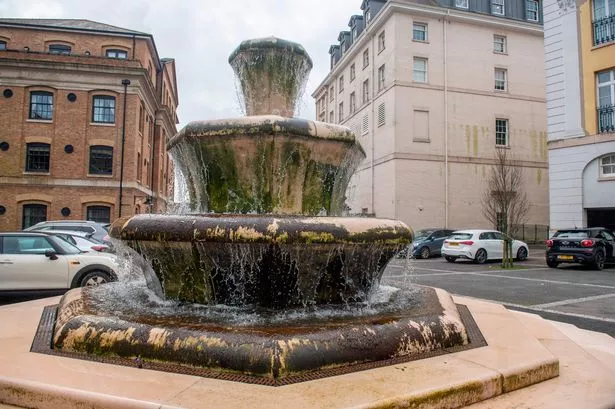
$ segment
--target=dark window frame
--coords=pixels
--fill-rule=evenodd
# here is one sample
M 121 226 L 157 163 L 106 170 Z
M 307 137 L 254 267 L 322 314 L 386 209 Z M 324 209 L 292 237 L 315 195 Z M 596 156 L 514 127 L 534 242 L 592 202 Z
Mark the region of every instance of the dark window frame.
M 128 51 L 120 49 L 107 49 L 105 52 L 105 56 L 108 58 L 123 59 L 128 59 Z M 122 53 L 125 56 L 121 56 Z
M 91 121 L 94 123 L 115 124 L 116 99 L 115 96 L 103 95 L 94 95 L 92 98 L 92 104 Z M 110 101 L 112 101 L 112 104 L 105 104 Z
M 48 206 L 44 204 L 36 203 L 31 203 L 22 205 L 22 230 L 32 226 L 40 222 L 47 220 L 47 214 Z M 40 213 L 38 214 L 31 215 L 32 211 L 37 211 Z
M 86 220 L 104 224 L 110 223 L 111 213 L 111 207 L 106 205 L 91 205 L 86 207 Z M 106 215 L 102 214 L 106 212 Z
M 113 147 L 104 145 L 91 145 L 89 151 L 89 161 L 88 174 L 93 175 L 113 175 Z
M 26 143 L 26 156 L 25 171 L 27 172 L 48 173 L 50 169 L 50 157 L 51 151 L 50 144 L 38 142 Z M 46 155 L 44 150 L 41 148 L 46 148 Z
M 29 119 L 50 121 L 53 120 L 53 105 L 54 93 L 47 91 L 31 91 L 30 94 L 29 115 Z
M 71 55 L 72 51 L 72 46 L 64 44 L 59 43 L 55 43 L 53 44 L 49 44 L 48 47 L 48 51 L 50 54 L 63 55 Z
M 0 41 L 0 50 L 6 50 L 7 48 L 7 41 L 1 40 Z

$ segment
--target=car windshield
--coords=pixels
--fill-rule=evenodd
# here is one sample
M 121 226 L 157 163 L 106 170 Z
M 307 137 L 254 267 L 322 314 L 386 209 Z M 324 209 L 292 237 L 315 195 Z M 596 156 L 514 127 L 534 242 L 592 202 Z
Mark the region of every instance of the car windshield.
M 426 238 L 434 232 L 436 230 L 430 230 L 424 229 L 426 230 L 419 230 L 416 235 L 415 239 L 417 240 Z
M 57 246 L 61 248 L 62 253 L 67 254 L 77 254 L 82 252 L 80 249 L 67 242 L 61 238 L 57 237 L 53 236 L 55 237 L 49 237 L 49 239 L 53 241 Z
M 448 240 L 467 240 L 472 238 L 473 234 L 472 233 L 458 232 L 454 232 L 449 238 L 448 236 Z
M 587 231 L 580 231 L 577 230 L 573 231 L 559 231 L 555 233 L 554 237 L 561 238 L 581 239 L 590 237 L 589 236 L 589 232 Z

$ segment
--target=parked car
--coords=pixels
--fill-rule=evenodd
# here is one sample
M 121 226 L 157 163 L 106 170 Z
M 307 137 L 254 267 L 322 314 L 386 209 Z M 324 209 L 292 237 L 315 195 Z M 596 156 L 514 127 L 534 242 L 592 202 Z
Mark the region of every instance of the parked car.
M 420 230 L 417 232 L 412 244 L 405 248 L 398 254 L 397 258 L 403 258 L 407 257 L 407 252 L 410 251 L 413 258 L 418 258 L 427 259 L 433 256 L 439 256 L 441 253 L 441 249 L 444 239 L 451 235 L 455 231 L 451 229 L 430 228 Z
M 44 230 L 43 232 L 59 237 L 78 248 L 83 252 L 102 252 L 107 253 L 111 251 L 110 246 L 99 241 L 93 238 L 92 234 L 81 232 L 73 231 L 51 230 Z
M 546 243 L 547 247 L 546 256 L 547 265 L 552 268 L 556 268 L 561 263 L 578 263 L 587 266 L 591 266 L 598 270 L 603 270 L 605 263 L 615 263 L 615 235 L 610 231 L 604 228 L 576 228 L 558 230 Z
M 489 260 L 503 259 L 503 248 L 505 236 L 502 232 L 491 230 L 462 230 L 454 232 L 449 238 L 445 239 L 441 251 L 442 254 L 448 262 L 454 262 L 459 258 L 472 260 L 478 264 L 482 264 Z M 512 240 L 512 251 L 516 259 L 520 261 L 526 260 L 529 254 L 529 249 L 527 244 L 518 240 Z
M 115 280 L 118 267 L 115 256 L 110 254 L 106 256 L 94 255 L 90 253 L 84 253 L 76 247 L 55 236 L 41 232 L 14 232 L 10 233 L 0 233 L 0 292 L 25 292 L 46 290 L 60 293 L 68 289 L 78 287 L 96 285 Z
M 109 238 L 108 234 L 109 224 L 103 224 L 91 221 L 67 220 L 63 220 L 61 221 L 46 221 L 38 223 L 23 230 L 26 231 L 43 231 L 50 230 L 73 231 L 83 232 L 91 234 L 94 239 L 103 242 L 107 242 Z

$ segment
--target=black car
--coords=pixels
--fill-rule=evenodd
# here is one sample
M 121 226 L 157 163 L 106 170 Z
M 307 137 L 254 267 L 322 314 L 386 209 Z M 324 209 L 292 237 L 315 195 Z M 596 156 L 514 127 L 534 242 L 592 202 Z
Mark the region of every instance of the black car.
M 591 266 L 598 270 L 602 270 L 606 263 L 615 263 L 615 235 L 610 231 L 604 228 L 599 228 L 582 228 L 558 230 L 551 239 L 547 240 L 546 262 L 549 267 L 555 268 L 561 263 L 577 263 L 588 266 Z
M 405 248 L 397 254 L 396 258 L 406 258 L 408 250 L 412 248 L 412 257 L 426 259 L 432 256 L 437 256 L 441 255 L 441 248 L 444 240 L 450 236 L 455 230 L 438 228 L 430 228 L 419 230 L 414 238 L 412 245 Z

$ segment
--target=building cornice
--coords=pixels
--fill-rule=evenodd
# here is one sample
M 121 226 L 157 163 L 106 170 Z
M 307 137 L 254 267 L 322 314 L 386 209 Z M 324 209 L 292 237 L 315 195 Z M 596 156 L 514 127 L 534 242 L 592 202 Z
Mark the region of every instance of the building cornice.
M 569 138 L 548 141 L 547 144 L 548 150 L 562 149 L 567 148 L 583 146 L 611 142 L 615 142 L 615 133 L 611 132 L 612 133 L 605 133 Z
M 27 177 L 6 177 L 0 177 L 0 186 L 13 185 L 42 186 L 74 187 L 93 188 L 119 188 L 120 184 L 119 181 L 107 180 L 70 179 L 62 179 L 35 177 L 31 179 Z M 135 189 L 147 195 L 152 195 L 152 190 L 149 189 L 135 182 L 123 182 L 123 188 L 130 188 Z
M 442 7 L 437 7 L 412 3 L 413 4 L 401 3 L 390 0 L 372 21 L 363 31 L 356 41 L 351 45 L 349 50 L 345 53 L 327 75 L 324 80 L 320 82 L 311 95 L 314 99 L 319 94 L 321 90 L 329 84 L 332 78 L 336 78 L 346 67 L 348 61 L 354 59 L 358 53 L 374 35 L 386 22 L 390 16 L 396 12 L 407 14 L 414 14 L 431 17 L 451 20 L 465 23 L 476 24 L 514 31 L 519 31 L 538 36 L 544 36 L 543 25 L 505 18 Z

